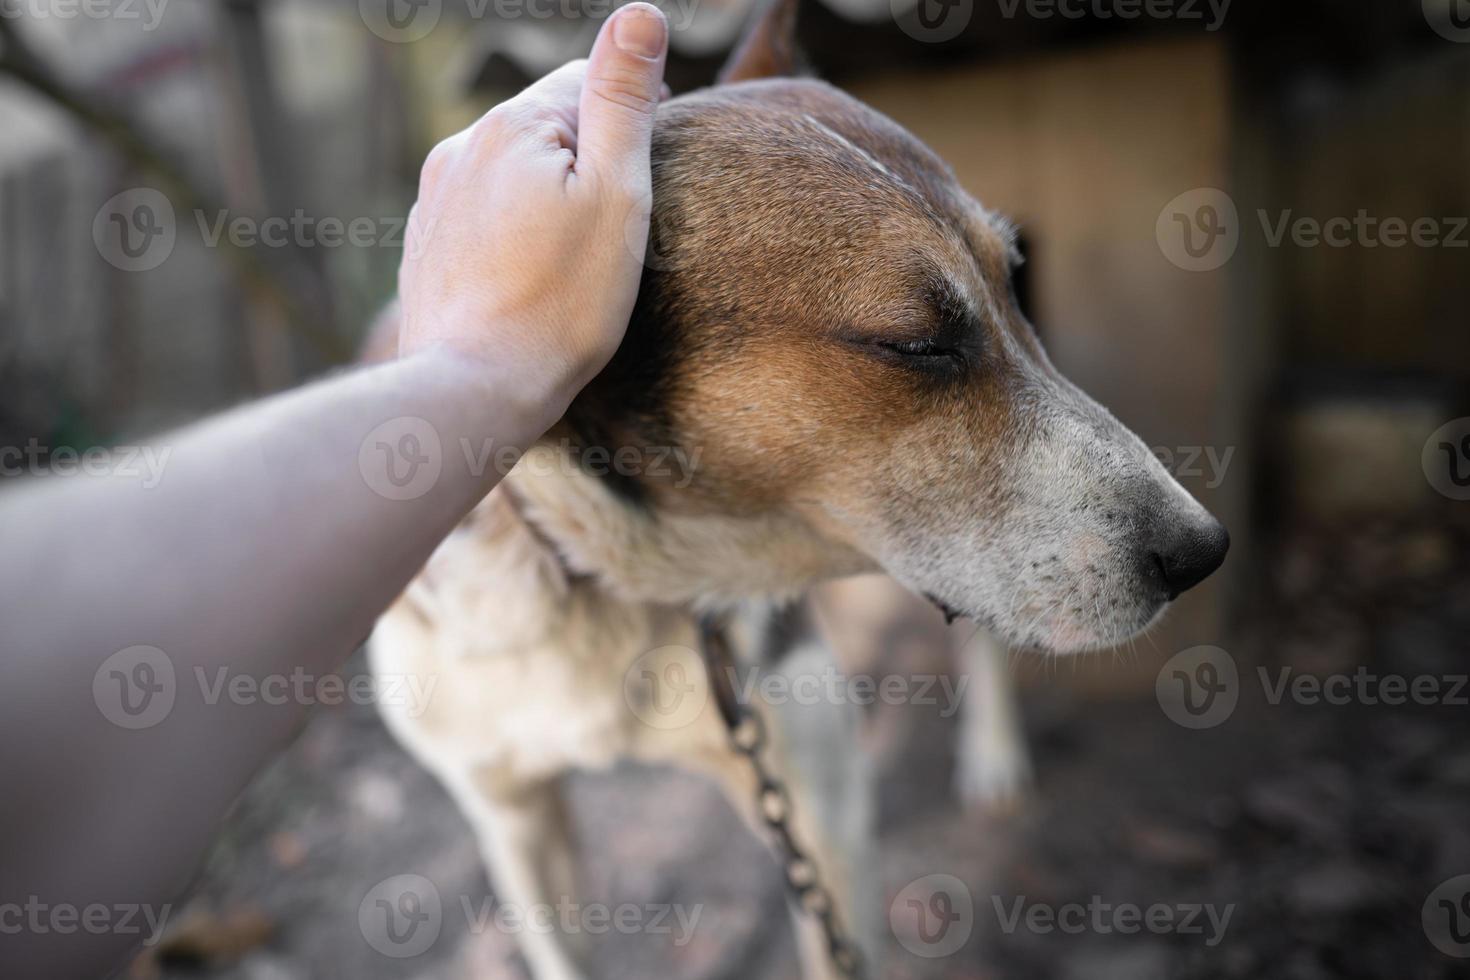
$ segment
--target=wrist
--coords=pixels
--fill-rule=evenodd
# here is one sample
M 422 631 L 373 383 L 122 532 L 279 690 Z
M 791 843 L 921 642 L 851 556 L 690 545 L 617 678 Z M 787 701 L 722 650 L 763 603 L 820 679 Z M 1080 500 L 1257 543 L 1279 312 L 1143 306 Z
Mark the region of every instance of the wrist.
M 452 344 L 440 343 L 409 354 L 409 360 L 420 365 L 430 378 L 431 389 L 452 400 L 457 414 L 462 413 L 468 426 L 476 431 L 505 438 L 514 433 L 526 444 L 516 447 L 524 450 L 560 419 L 580 387 L 579 383 L 559 372 L 549 371 L 538 365 L 502 361 L 462 350 Z

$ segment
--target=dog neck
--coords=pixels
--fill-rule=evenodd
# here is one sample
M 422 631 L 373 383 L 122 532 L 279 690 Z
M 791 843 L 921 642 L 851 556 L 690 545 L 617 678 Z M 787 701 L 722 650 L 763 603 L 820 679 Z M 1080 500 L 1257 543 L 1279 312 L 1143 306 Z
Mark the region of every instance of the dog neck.
M 862 569 L 833 566 L 832 548 L 819 540 L 810 527 L 795 516 L 771 513 L 741 517 L 677 512 L 649 503 L 631 501 L 611 487 L 605 478 L 584 471 L 566 445 L 543 441 L 526 453 L 498 490 L 545 554 L 553 555 L 568 585 L 596 588 L 621 601 L 685 606 L 696 612 L 722 611 L 751 600 L 789 601 L 820 580 Z

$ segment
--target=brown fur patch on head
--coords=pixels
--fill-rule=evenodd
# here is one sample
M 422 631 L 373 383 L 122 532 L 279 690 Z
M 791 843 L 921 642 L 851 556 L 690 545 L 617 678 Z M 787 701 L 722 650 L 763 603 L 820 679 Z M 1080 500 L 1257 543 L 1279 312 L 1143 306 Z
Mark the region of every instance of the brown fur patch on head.
M 887 457 L 906 431 L 932 427 L 937 416 L 963 430 L 967 444 L 1004 426 L 1014 342 L 997 336 L 997 329 L 1030 330 L 1012 314 L 1007 288 L 1010 260 L 1007 234 L 959 190 L 948 167 L 918 141 L 880 114 L 821 82 L 780 80 L 721 87 L 678 99 L 662 106 L 654 140 L 653 253 L 627 339 L 615 360 L 574 405 L 571 419 L 583 437 L 597 444 L 675 445 L 702 450 L 700 470 L 690 488 L 674 494 L 644 480 L 663 506 L 750 513 L 819 495 L 832 506 L 866 509 L 873 501 L 843 500 L 855 476 Z M 937 357 L 933 372 L 917 369 L 881 344 L 924 341 L 938 336 L 967 357 L 961 364 Z

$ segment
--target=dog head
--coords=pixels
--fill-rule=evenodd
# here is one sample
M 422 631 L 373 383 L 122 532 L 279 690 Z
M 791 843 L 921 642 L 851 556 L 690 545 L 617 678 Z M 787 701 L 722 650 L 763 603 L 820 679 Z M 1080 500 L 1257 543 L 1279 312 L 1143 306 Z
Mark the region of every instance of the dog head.
M 655 201 L 648 267 L 627 339 L 613 361 L 574 404 L 566 422 L 583 442 L 610 447 L 677 446 L 699 464 L 678 480 L 643 474 L 620 482 L 626 504 L 658 522 L 718 522 L 729 554 L 785 556 L 794 543 L 830 575 L 878 566 L 949 612 L 974 617 L 1011 643 L 1068 652 L 1115 643 L 1147 627 L 1173 598 L 1211 573 L 1224 558 L 1227 534 L 1172 478 L 1136 436 L 1055 370 L 1016 302 L 1011 277 L 1018 260 L 1010 227 L 966 194 L 946 165 L 899 125 L 826 84 L 810 80 L 750 78 L 789 65 L 791 4 L 782 1 L 753 31 L 720 85 L 672 100 L 660 108 L 653 149 Z M 773 556 L 764 577 L 772 593 L 806 586 L 814 565 L 787 566 Z

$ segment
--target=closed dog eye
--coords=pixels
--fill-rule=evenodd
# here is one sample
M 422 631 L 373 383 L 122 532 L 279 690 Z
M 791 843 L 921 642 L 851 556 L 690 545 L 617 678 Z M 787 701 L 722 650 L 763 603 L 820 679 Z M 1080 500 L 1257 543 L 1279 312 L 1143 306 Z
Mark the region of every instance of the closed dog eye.
M 922 357 L 960 357 L 959 351 L 946 347 L 939 341 L 932 338 L 883 342 L 883 346 L 896 353 L 907 356 Z
M 893 366 L 943 379 L 960 377 L 982 361 L 984 332 L 980 321 L 962 295 L 943 276 L 932 274 L 923 278 L 905 306 L 892 311 L 883 327 L 854 325 L 838 331 L 836 338 L 868 355 Z
M 879 346 L 901 357 L 913 359 L 917 362 L 948 360 L 954 362 L 954 366 L 962 366 L 965 362 L 964 354 L 957 348 L 947 346 L 941 341 L 933 337 L 913 340 L 881 341 Z M 943 365 L 922 365 L 928 368 Z
M 870 343 L 868 347 L 880 360 L 898 367 L 945 379 L 956 378 L 965 373 L 970 364 L 970 357 L 958 346 L 950 346 L 947 342 L 937 338 L 920 338 L 922 339 L 881 340 Z

